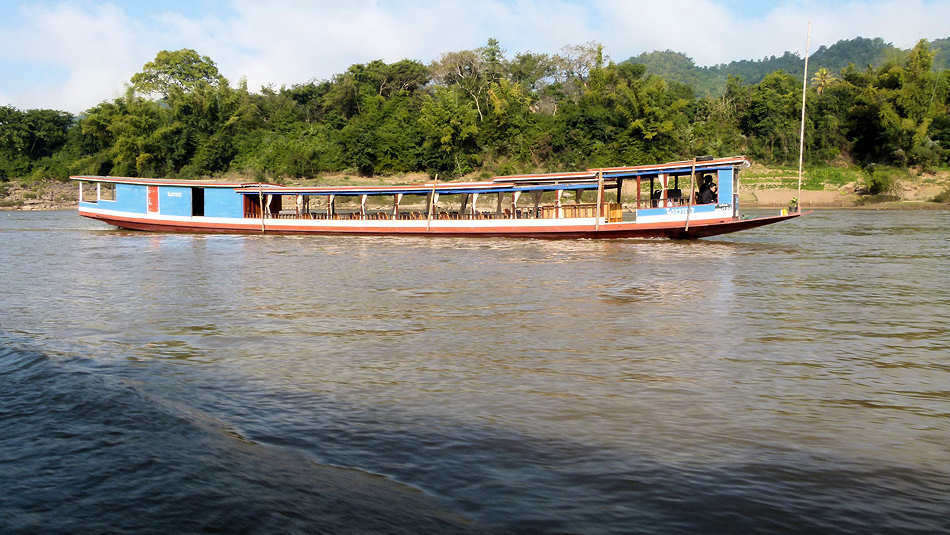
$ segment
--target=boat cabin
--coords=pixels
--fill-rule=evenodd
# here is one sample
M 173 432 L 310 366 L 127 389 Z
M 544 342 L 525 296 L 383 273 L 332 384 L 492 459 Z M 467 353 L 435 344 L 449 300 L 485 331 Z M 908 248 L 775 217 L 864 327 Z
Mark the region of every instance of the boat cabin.
M 244 216 L 241 207 L 242 197 L 235 191 L 246 184 L 183 180 L 179 181 L 155 179 L 85 176 L 72 178 L 79 180 L 79 207 L 96 208 L 134 214 L 186 217 L 208 217 L 239 218 Z

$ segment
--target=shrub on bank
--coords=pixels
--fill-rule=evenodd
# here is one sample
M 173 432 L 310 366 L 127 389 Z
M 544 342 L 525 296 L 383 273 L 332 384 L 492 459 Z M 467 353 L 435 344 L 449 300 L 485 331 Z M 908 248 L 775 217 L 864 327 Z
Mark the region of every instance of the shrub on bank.
M 894 168 L 872 165 L 867 168 L 865 172 L 866 174 L 863 181 L 863 193 L 867 195 L 876 196 L 890 194 L 894 192 L 896 185 L 896 181 L 901 172 Z M 904 170 L 904 174 L 908 173 Z

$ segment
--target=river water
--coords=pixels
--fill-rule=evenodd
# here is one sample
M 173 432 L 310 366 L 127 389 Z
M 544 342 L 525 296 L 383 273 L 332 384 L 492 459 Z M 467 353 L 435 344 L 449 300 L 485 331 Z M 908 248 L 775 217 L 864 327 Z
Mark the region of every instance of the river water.
M 5 532 L 499 532 L 655 533 L 812 531 L 929 533 L 950 530 L 950 211 L 820 211 L 798 220 L 720 238 L 694 242 L 180 235 L 120 231 L 69 212 L 0 212 L 0 531 Z

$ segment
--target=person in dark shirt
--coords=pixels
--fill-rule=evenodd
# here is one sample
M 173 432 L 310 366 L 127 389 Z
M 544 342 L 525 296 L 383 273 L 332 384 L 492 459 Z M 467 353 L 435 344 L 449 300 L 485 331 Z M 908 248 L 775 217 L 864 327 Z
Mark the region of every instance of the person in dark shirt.
M 711 175 L 706 174 L 703 178 L 699 191 L 697 200 L 697 204 L 710 204 L 716 202 L 717 198 L 717 187 L 713 184 Z

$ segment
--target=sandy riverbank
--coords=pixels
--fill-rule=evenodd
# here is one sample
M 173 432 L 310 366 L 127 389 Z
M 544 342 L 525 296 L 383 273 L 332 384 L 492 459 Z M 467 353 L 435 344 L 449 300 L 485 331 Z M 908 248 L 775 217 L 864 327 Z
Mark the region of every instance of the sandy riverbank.
M 802 190 L 800 200 L 803 207 L 808 208 L 867 208 L 890 209 L 919 209 L 950 208 L 950 204 L 933 202 L 934 198 L 943 191 L 943 187 L 938 186 L 903 187 L 888 199 L 874 202 L 866 196 L 854 192 L 853 187 L 845 187 L 838 189 L 812 190 Z M 766 207 L 770 208 L 787 206 L 791 200 L 799 195 L 798 189 L 786 188 L 748 188 L 740 190 L 740 206 L 747 208 Z

